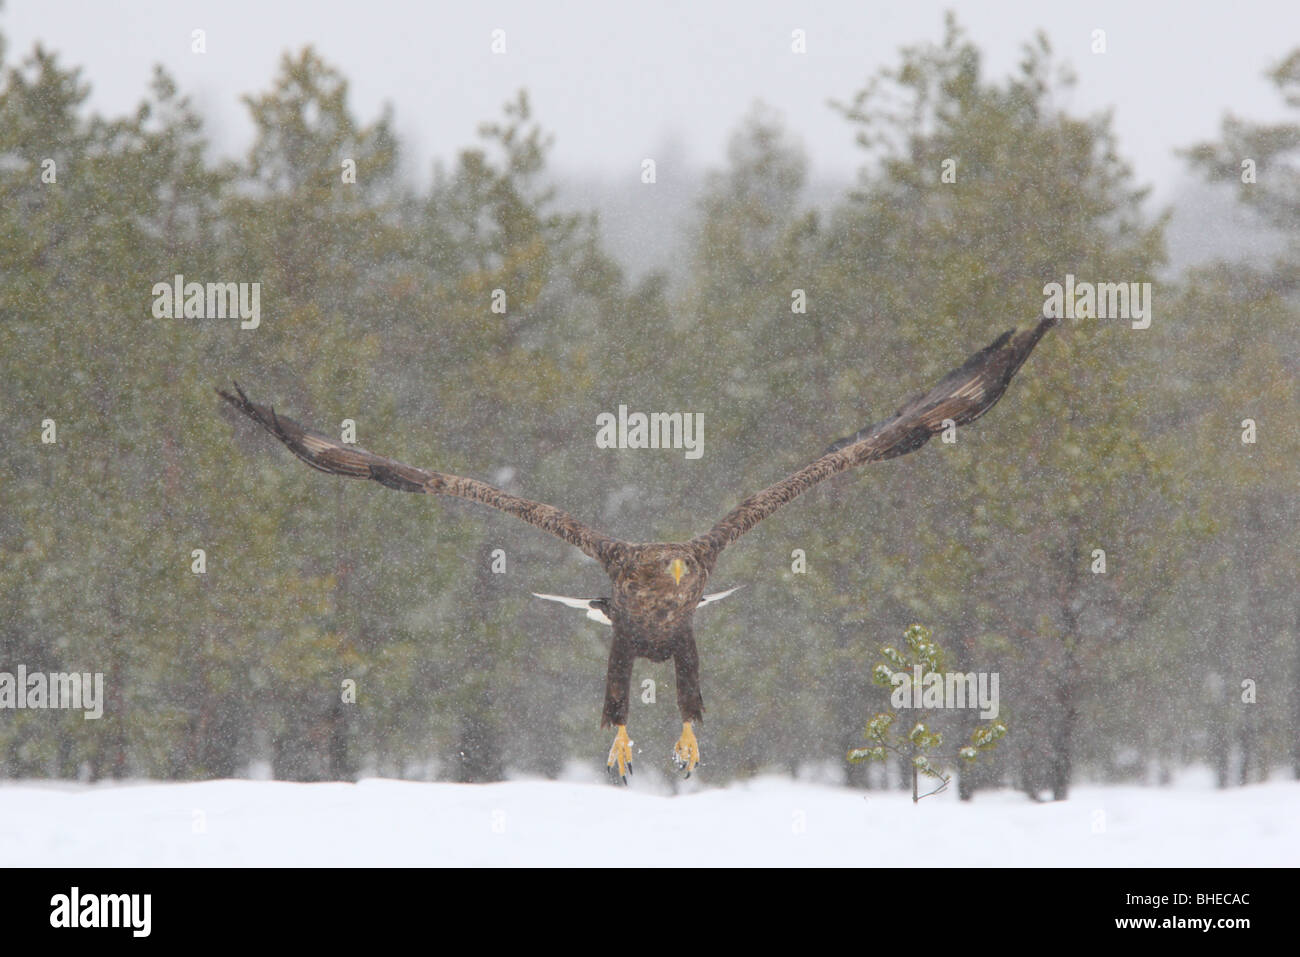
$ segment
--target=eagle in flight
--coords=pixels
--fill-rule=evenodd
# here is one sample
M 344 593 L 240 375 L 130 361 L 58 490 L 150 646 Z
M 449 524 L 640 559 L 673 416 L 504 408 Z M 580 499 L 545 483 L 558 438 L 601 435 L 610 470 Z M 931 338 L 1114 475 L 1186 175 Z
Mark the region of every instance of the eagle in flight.
M 588 617 L 613 626 L 601 727 L 613 726 L 617 732 L 606 763 L 611 775 L 624 783 L 632 768 L 632 743 L 626 730 L 633 663 L 638 657 L 657 662 L 674 659 L 677 698 L 683 727 L 673 753 L 674 764 L 688 776 L 700 761 L 700 749 L 691 725 L 702 720 L 703 711 L 693 619 L 696 609 L 732 593 L 735 589 L 708 595 L 704 591 L 723 550 L 777 510 L 822 481 L 851 468 L 913 452 L 941 430 L 971 422 L 989 410 L 1003 394 L 1014 374 L 1056 319 L 1046 318 L 1027 328 L 1009 330 L 945 376 L 934 387 L 905 401 L 895 414 L 833 443 L 820 456 L 784 479 L 746 498 L 701 536 L 679 543 L 631 543 L 603 535 L 554 506 L 524 499 L 477 480 L 411 466 L 335 440 L 249 400 L 237 383 L 235 395 L 218 388 L 219 395 L 268 431 L 308 464 L 330 474 L 371 480 L 400 491 L 461 497 L 507 512 L 566 541 L 600 563 L 612 581 L 611 595 L 590 600 L 540 595 L 586 611 Z

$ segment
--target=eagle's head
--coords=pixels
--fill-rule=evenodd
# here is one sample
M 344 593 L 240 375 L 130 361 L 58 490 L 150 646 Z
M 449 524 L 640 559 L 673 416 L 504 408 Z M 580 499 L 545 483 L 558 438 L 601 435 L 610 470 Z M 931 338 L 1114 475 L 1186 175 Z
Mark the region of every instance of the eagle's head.
M 669 575 L 673 578 L 675 586 L 680 587 L 683 577 L 689 578 L 694 572 L 687 563 L 692 560 L 679 557 L 675 557 L 669 562 L 667 570 Z
M 702 592 L 707 576 L 698 559 L 690 549 L 679 546 L 649 546 L 639 555 L 629 577 L 632 592 L 643 595 L 675 596 L 684 601 L 694 595 L 697 599 Z

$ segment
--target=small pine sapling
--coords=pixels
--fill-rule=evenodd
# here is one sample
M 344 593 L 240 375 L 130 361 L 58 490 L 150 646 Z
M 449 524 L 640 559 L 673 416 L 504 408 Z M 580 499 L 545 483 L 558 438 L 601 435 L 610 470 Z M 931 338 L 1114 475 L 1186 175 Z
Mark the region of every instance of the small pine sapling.
M 889 645 L 881 648 L 884 661 L 877 663 L 872 672 L 873 683 L 892 689 L 891 702 L 896 711 L 875 713 L 868 722 L 864 734 L 868 744 L 849 750 L 847 757 L 851 764 L 885 759 L 891 754 L 899 756 L 911 770 L 913 801 L 945 791 L 952 778 L 942 763 L 943 733 L 931 729 L 939 715 L 930 715 L 939 709 L 924 706 L 922 690 L 927 675 L 937 675 L 941 683 L 944 679 L 943 652 L 933 641 L 929 630 L 916 623 L 905 631 L 905 653 Z M 980 753 L 992 750 L 1007 731 L 1006 723 L 995 719 L 974 728 L 968 745 L 957 750 L 956 757 L 969 761 L 975 760 Z M 893 728 L 898 711 L 910 705 L 921 713 L 904 738 Z M 919 780 L 923 775 L 938 782 L 934 788 L 923 794 L 919 793 Z

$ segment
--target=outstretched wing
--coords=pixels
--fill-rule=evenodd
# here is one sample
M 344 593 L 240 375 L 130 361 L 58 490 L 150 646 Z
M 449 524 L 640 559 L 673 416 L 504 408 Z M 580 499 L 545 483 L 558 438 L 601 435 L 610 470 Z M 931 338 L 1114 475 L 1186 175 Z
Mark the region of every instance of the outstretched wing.
M 719 552 L 778 509 L 818 483 L 849 468 L 902 455 L 921 447 L 950 420 L 960 427 L 978 418 L 998 401 L 1016 371 L 1056 319 L 1044 318 L 1031 328 L 1009 330 L 943 378 L 935 387 L 906 401 L 893 416 L 832 444 L 820 457 L 787 478 L 747 498 L 706 533 L 693 541 L 709 560 L 715 559 Z
M 237 395 L 218 389 L 220 396 L 262 426 L 301 459 L 314 468 L 335 475 L 374 480 L 387 487 L 403 491 L 454 496 L 471 500 L 511 514 L 562 539 L 603 563 L 617 541 L 594 531 L 565 512 L 552 506 L 520 498 L 478 480 L 413 467 L 340 442 L 277 414 L 274 409 L 251 402 L 236 382 Z

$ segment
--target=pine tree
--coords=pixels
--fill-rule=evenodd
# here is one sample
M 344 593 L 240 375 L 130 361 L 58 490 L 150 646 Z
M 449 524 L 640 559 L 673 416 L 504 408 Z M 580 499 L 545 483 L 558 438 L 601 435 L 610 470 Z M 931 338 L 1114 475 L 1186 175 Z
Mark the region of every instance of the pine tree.
M 922 704 L 930 676 L 937 676 L 941 688 L 945 674 L 943 650 L 933 641 L 929 629 L 914 623 L 904 633 L 905 651 L 886 645 L 881 648 L 882 660 L 871 671 L 875 685 L 893 689 L 891 700 L 895 702 L 895 711 L 876 712 L 868 721 L 864 733 L 867 744 L 849 750 L 847 757 L 850 762 L 883 761 L 894 755 L 910 773 L 913 802 L 944 791 L 950 782 L 949 757 L 971 762 L 981 754 L 993 750 L 1009 729 L 1004 721 L 994 719 L 976 727 L 970 735 L 970 742 L 949 756 L 939 751 L 943 744 L 943 732 L 935 727 L 950 720 L 950 714 Z M 923 794 L 919 793 L 919 781 L 922 776 L 938 781 L 937 786 Z M 895 720 L 905 718 L 900 724 L 911 727 L 903 737 L 895 727 Z

